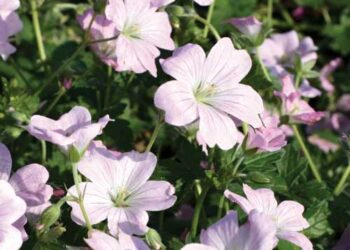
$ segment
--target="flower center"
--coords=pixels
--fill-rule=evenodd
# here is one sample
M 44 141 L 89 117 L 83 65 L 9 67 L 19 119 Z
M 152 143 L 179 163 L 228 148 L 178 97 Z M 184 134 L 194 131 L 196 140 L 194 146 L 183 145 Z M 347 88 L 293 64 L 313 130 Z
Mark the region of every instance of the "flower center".
M 125 25 L 125 26 L 122 32 L 123 35 L 129 38 L 139 39 L 140 38 L 139 31 L 140 33 L 140 29 L 138 25 L 134 24 L 130 25 Z
M 215 85 L 213 84 L 206 84 L 200 83 L 196 89 L 194 91 L 194 95 L 197 101 L 201 103 L 208 104 L 209 104 L 210 100 L 210 98 L 216 94 L 217 90 Z
M 113 196 L 111 197 L 116 207 L 128 207 L 127 200 L 129 196 L 128 191 L 124 189 L 120 189 L 114 197 Z

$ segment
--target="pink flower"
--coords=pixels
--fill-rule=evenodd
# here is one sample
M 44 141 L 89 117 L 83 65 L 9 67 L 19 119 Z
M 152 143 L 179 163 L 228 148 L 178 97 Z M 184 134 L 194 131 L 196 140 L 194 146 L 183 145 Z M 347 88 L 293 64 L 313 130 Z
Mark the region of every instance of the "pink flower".
M 350 94 L 345 94 L 340 97 L 340 98 L 337 102 L 337 109 L 338 109 L 343 112 L 350 112 Z
M 115 238 L 103 232 L 97 230 L 93 230 L 93 231 L 89 233 L 89 238 L 84 240 L 89 246 L 93 250 L 121 250 L 125 249 L 132 250 L 149 250 L 149 247 L 140 239 L 139 238 L 128 235 L 122 233 L 118 235 L 118 239 Z
M 23 167 L 18 170 L 10 177 L 12 166 L 12 159 L 10 153 L 5 145 L 0 143 L 0 180 L 8 181 L 16 193 L 16 195 L 24 200 L 27 206 L 26 215 L 17 222 L 18 227 L 22 232 L 23 240 L 27 240 L 27 236 L 23 228 L 27 221 L 27 217 L 32 223 L 39 217 L 42 212 L 50 203 L 49 201 L 53 193 L 52 187 L 46 184 L 49 178 L 49 174 L 45 167 L 38 164 L 31 164 Z
M 22 244 L 22 235 L 20 230 L 16 228 L 15 224 L 24 214 L 26 210 L 26 205 L 24 201 L 16 195 L 15 191 L 9 183 L 3 180 L 0 180 L 0 249 L 12 250 L 16 250 L 20 248 Z
M 292 122 L 300 123 L 304 124 L 311 125 L 320 120 L 324 116 L 324 112 L 316 112 L 306 101 L 302 100 L 299 92 L 297 92 L 292 81 L 290 76 L 287 75 L 282 78 L 282 92 L 276 92 L 275 95 L 280 97 L 282 101 L 282 110 L 284 115 L 288 115 Z
M 312 135 L 307 138 L 309 143 L 310 143 L 316 146 L 321 150 L 326 153 L 333 152 L 334 152 L 339 149 L 339 145 L 330 141 L 326 139 L 324 139 L 319 136 L 315 134 L 313 135 Z
M 9 38 L 16 34 L 21 30 L 23 26 L 21 21 L 18 16 L 15 12 L 20 6 L 19 0 L 10 0 L 12 1 L 4 0 L 0 0 L 0 55 L 5 61 L 9 56 L 16 51 L 15 47 L 9 43 Z
M 163 7 L 168 5 L 174 2 L 176 0 L 151 0 L 151 6 L 157 8 Z
M 224 250 L 228 249 L 243 250 L 249 249 L 250 250 L 272 250 L 275 243 L 276 227 L 274 222 L 267 216 L 256 211 L 252 211 L 249 215 L 248 222 L 239 228 L 238 221 L 238 217 L 236 211 L 229 211 L 226 216 L 211 226 L 206 230 L 202 230 L 200 237 L 201 244 L 189 244 L 182 248 L 182 250 Z
M 121 231 L 130 234 L 143 234 L 147 229 L 148 215 L 146 211 L 159 211 L 164 210 L 172 206 L 176 202 L 175 189 L 171 184 L 165 181 L 148 181 L 155 168 L 157 160 L 155 156 L 151 153 L 143 153 L 131 152 L 123 154 L 121 157 L 116 157 L 109 153 L 101 153 L 96 151 L 86 156 L 78 163 L 78 171 L 90 181 L 81 183 L 79 186 L 84 196 L 84 203 L 91 223 L 96 224 L 108 218 L 108 227 L 112 235 L 117 235 Z M 67 203 L 73 208 L 72 213 L 72 219 L 77 223 L 81 225 L 84 221 L 78 204 L 71 201 Z M 76 186 L 72 186 L 67 192 L 73 196 L 76 196 Z
M 281 76 L 287 73 L 286 68 L 289 67 L 294 67 L 295 61 L 297 56 L 300 57 L 302 64 L 317 60 L 317 56 L 316 52 L 317 48 L 310 37 L 306 37 L 301 41 L 299 40 L 298 35 L 295 31 L 291 31 L 286 33 L 276 34 L 272 35 L 270 39 L 266 39 L 262 45 L 258 49 L 259 54 L 265 65 L 270 69 L 271 73 L 277 76 Z
M 225 191 L 225 196 L 231 201 L 238 204 L 246 214 L 250 214 L 254 210 L 269 216 L 275 223 L 277 227 L 277 238 L 289 241 L 305 250 L 313 250 L 312 244 L 306 236 L 299 232 L 309 227 L 309 224 L 303 216 L 304 207 L 300 203 L 293 201 L 284 201 L 278 205 L 273 192 L 269 189 L 262 188 L 254 190 L 245 184 L 242 186 L 247 199 L 228 190 Z
M 81 154 L 87 149 L 90 143 L 97 135 L 101 134 L 102 130 L 111 120 L 108 115 L 104 116 L 96 123 L 91 123 L 91 116 L 88 110 L 84 107 L 76 106 L 70 111 L 60 117 L 57 121 L 43 116 L 37 115 L 32 116 L 29 124 L 27 127 L 28 132 L 35 137 L 41 140 L 44 140 L 59 145 L 64 152 L 68 151 L 70 147 L 74 146 L 78 151 Z
M 342 59 L 340 58 L 336 58 L 323 67 L 320 73 L 320 79 L 322 88 L 326 91 L 331 94 L 335 91 L 335 89 L 333 85 L 329 79 L 330 75 L 342 64 Z
M 158 48 L 173 50 L 175 47 L 174 43 L 170 36 L 172 30 L 167 12 L 157 12 L 157 8 L 151 7 L 151 0 L 145 0 L 141 1 L 135 0 L 109 0 L 105 10 L 104 15 L 98 15 L 92 26 L 91 34 L 94 39 L 104 39 L 117 36 L 116 39 L 106 42 L 93 45 L 93 49 L 97 52 L 98 56 L 107 64 L 113 66 L 116 71 L 133 71 L 136 73 L 143 73 L 149 71 L 155 78 L 157 75 L 157 68 L 155 62 L 160 53 Z M 88 28 L 93 13 L 89 11 L 79 18 L 81 25 L 84 29 Z
M 247 52 L 243 50 L 236 50 L 229 38 L 223 38 L 213 47 L 207 57 L 200 46 L 193 44 L 188 44 L 178 49 L 174 52 L 173 56 L 161 62 L 162 67 L 165 72 L 176 79 L 168 82 L 159 87 L 155 94 L 154 102 L 157 107 L 165 111 L 165 121 L 170 124 L 176 126 L 185 126 L 193 123 L 198 122 L 199 129 L 197 133 L 197 139 L 206 149 L 206 146 L 213 147 L 217 144 L 222 149 L 226 150 L 231 148 L 236 144 L 238 135 L 236 125 L 232 117 L 237 118 L 255 127 L 259 127 L 262 125 L 258 115 L 263 112 L 263 103 L 259 94 L 250 87 L 239 83 L 250 70 L 252 62 Z
M 254 39 L 258 36 L 262 28 L 262 23 L 253 16 L 247 16 L 249 17 L 233 18 L 228 20 L 228 24 L 229 23 L 235 27 L 242 33 L 248 37 L 250 37 Z
M 283 129 L 279 127 L 279 123 L 280 123 L 278 115 L 274 115 L 266 111 L 265 111 L 261 117 L 263 121 L 263 126 L 257 129 L 250 129 L 249 131 L 247 143 L 247 147 L 252 149 L 255 148 L 261 152 L 271 152 L 279 150 L 287 144 L 286 137 L 285 133 Z

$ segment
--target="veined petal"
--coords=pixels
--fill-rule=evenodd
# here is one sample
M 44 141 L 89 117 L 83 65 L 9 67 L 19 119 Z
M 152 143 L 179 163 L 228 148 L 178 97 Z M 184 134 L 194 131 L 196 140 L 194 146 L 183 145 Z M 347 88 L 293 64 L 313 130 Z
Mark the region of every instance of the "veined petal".
M 305 229 L 309 227 L 309 224 L 306 219 L 302 215 L 304 211 L 304 206 L 297 202 L 293 201 L 284 201 L 278 205 L 277 210 L 277 218 L 278 226 L 279 230 L 284 231 L 300 231 Z
M 284 232 L 278 233 L 278 237 L 281 239 L 283 239 L 292 243 L 298 246 L 303 250 L 313 250 L 313 246 L 310 240 L 304 235 L 300 233 L 296 232 L 288 231 L 289 232 Z
M 84 126 L 91 124 L 91 116 L 89 111 L 84 107 L 80 106 L 75 106 L 77 107 L 72 108 L 69 112 L 64 114 L 58 119 L 56 123 L 56 127 L 60 129 L 65 131 L 67 134 L 71 134 L 74 131 Z
M 22 244 L 22 237 L 21 233 L 18 229 L 11 225 L 3 225 L 1 222 L 0 225 L 0 249 L 9 250 L 15 250 L 20 249 L 20 248 Z
M 112 21 L 113 21 L 119 31 L 123 30 L 123 28 L 127 20 L 127 13 L 125 5 L 123 0 L 109 0 L 107 6 L 106 4 L 105 12 L 106 18 Z
M 260 212 L 263 212 L 269 215 L 273 214 L 276 212 L 277 204 L 273 191 L 269 189 L 263 188 L 254 190 L 249 186 L 245 184 L 243 184 L 243 188 L 244 192 L 245 193 L 248 200 L 254 209 Z
M 237 129 L 232 119 L 226 114 L 208 105 L 198 104 L 199 118 L 199 130 L 198 132 L 200 137 L 209 147 L 213 147 L 217 144 L 222 150 L 227 150 L 233 147 L 237 142 L 238 136 Z
M 93 230 L 89 233 L 89 237 L 84 241 L 94 250 L 106 250 L 121 249 L 121 246 L 117 239 L 105 233 L 98 230 Z
M 139 39 L 135 40 L 137 39 L 131 41 L 133 47 L 137 57 L 139 61 L 142 65 L 145 68 L 150 72 L 152 76 L 157 77 L 157 68 L 155 62 L 155 60 L 160 54 L 159 50 L 153 44 L 143 40 Z
M 165 111 L 165 121 L 170 124 L 177 126 L 183 126 L 189 124 L 194 121 L 198 118 L 198 114 L 197 105 L 190 85 L 177 81 L 169 81 L 159 87 L 155 94 L 154 101 L 156 107 Z
M 234 193 L 227 189 L 226 189 L 224 193 L 225 197 L 229 199 L 231 202 L 236 203 L 241 207 L 246 214 L 249 214 L 254 208 L 246 198 L 237 194 Z
M 188 244 L 184 246 L 184 247 L 180 249 L 183 250 L 219 250 L 214 247 L 208 246 L 203 244 L 193 243 L 192 244 Z

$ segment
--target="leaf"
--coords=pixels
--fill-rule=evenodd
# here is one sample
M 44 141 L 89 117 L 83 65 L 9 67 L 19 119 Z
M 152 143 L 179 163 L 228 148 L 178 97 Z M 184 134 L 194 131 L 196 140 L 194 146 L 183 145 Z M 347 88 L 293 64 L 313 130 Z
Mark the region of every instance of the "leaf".
M 284 240 L 280 240 L 278 244 L 278 250 L 299 250 L 302 249 L 297 246 L 289 242 Z
M 245 164 L 245 168 L 250 171 L 259 171 L 264 172 L 275 171 L 276 169 L 276 165 L 275 163 L 279 160 L 280 160 L 284 153 L 284 152 L 285 151 L 281 150 L 280 151 L 264 153 L 258 153 L 246 158 L 246 159 L 244 163 Z
M 333 231 L 332 230 L 328 221 L 328 218 L 330 213 L 327 201 L 323 201 L 319 203 L 310 208 L 306 211 L 305 216 L 307 219 L 310 225 L 310 227 L 304 231 L 307 236 L 312 239 L 313 238 L 317 238 L 327 233 L 331 233 Z

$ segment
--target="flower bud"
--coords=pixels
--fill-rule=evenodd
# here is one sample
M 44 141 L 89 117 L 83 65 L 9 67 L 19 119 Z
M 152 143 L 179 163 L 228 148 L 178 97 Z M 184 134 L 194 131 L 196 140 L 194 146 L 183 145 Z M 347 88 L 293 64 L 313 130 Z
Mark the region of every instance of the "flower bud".
M 51 206 L 44 210 L 44 211 L 41 216 L 39 223 L 41 226 L 39 230 L 42 231 L 44 231 L 51 227 L 59 218 L 61 214 L 61 203 L 59 203 Z
M 157 231 L 151 228 L 150 228 L 146 234 L 146 236 L 145 236 L 147 244 L 153 249 L 159 250 L 164 249 L 165 249 L 165 245 L 163 244 L 160 236 Z
M 256 183 L 263 184 L 267 184 L 271 183 L 271 179 L 267 176 L 261 173 L 257 172 L 252 172 L 248 174 L 248 179 L 249 179 Z
M 69 147 L 68 154 L 69 159 L 72 163 L 76 163 L 80 161 L 81 157 L 81 156 L 78 150 L 75 146 L 74 147 L 73 145 Z
M 58 239 L 65 231 L 66 233 L 66 229 L 60 225 L 57 226 L 49 230 L 48 232 L 41 235 L 40 240 L 43 242 L 53 242 L 53 241 Z

